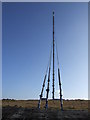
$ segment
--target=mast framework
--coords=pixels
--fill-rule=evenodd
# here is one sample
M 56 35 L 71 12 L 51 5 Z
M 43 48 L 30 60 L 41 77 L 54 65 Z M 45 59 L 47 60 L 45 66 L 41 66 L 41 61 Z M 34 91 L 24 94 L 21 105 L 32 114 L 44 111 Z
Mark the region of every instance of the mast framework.
M 53 78 L 52 83 L 53 81 L 52 86 L 53 87 L 52 94 L 52 99 L 54 100 L 55 99 L 54 96 L 55 89 L 54 86 L 55 78 L 54 75 L 55 77 L 54 68 L 54 58 L 55 54 L 54 56 L 55 52 L 54 54 L 55 49 L 55 45 L 54 34 L 54 11 L 53 13 Z M 51 49 L 50 58 L 49 66 L 48 77 L 48 82 L 46 92 L 46 97 L 45 99 L 46 101 L 45 107 L 47 110 L 48 106 L 48 102 L 49 88 L 50 79 L 51 65 L 51 55 L 52 51 Z M 57 56 L 58 70 L 58 78 L 59 82 L 60 96 L 60 107 L 62 111 L 63 109 L 63 105 L 62 92 L 61 84 L 60 75 L 59 62 L 58 58 L 58 54 L 57 52 Z M 38 108 L 40 108 L 41 100 L 43 99 L 42 96 L 43 98 L 43 93 L 44 89 L 47 76 L 47 72 L 48 68 L 47 67 L 46 73 L 44 78 L 44 82 L 43 83 L 41 92 L 40 97 L 38 104 Z

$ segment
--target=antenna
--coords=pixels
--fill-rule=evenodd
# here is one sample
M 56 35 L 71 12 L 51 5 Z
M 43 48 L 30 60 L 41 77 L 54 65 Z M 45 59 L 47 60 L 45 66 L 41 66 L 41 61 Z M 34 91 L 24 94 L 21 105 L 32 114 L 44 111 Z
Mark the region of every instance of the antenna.
M 55 52 L 54 54 L 55 50 L 55 46 L 54 33 L 54 10 L 53 13 L 53 47 L 52 45 L 53 49 L 51 47 L 50 58 L 49 67 L 46 68 L 48 68 L 46 73 L 45 76 L 44 81 L 42 87 L 41 94 L 40 95 L 40 99 L 38 104 L 38 108 L 40 108 L 41 100 L 43 100 L 42 96 L 43 98 L 43 93 L 45 85 L 45 84 L 47 77 L 48 76 L 48 80 L 46 92 L 46 98 L 43 99 L 46 100 L 45 108 L 47 109 L 48 107 L 48 98 L 50 89 L 49 85 L 50 81 L 50 77 L 51 67 L 51 54 L 53 54 L 53 69 L 52 67 L 53 71 L 52 85 L 53 88 L 52 93 L 52 98 L 54 101 L 55 98 L 54 97 L 55 87 L 54 89 L 55 85 L 54 87 L 55 77 L 54 68 L 54 64 L 55 60 L 54 62 L 55 57 L 54 59 L 55 56 Z M 62 92 L 61 84 L 60 73 L 59 64 L 58 55 L 58 51 L 56 54 L 57 54 L 57 58 L 58 70 L 58 78 L 59 82 L 60 96 L 60 105 L 62 111 L 63 109 L 63 105 Z M 57 52 L 57 49 L 56 50 Z M 48 72 L 48 75 L 47 74 Z
M 54 72 L 54 10 L 53 13 L 53 85 L 52 83 L 53 88 L 52 97 L 54 101 L 54 89 L 55 91 L 54 84 L 54 80 L 55 82 L 54 75 L 55 75 Z

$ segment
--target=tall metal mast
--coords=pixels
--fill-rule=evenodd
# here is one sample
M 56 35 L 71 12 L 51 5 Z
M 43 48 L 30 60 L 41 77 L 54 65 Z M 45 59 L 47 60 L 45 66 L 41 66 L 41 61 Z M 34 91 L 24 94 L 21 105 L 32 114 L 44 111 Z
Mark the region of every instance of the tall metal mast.
M 54 77 L 54 11 L 53 13 L 53 86 L 52 84 L 53 88 L 52 97 L 54 100 L 54 80 L 55 82 Z
M 51 64 L 51 56 L 53 55 L 53 72 L 52 85 L 53 88 L 52 93 L 52 99 L 54 100 L 55 99 L 54 96 L 55 89 L 54 86 L 55 88 L 54 84 L 55 80 L 54 67 L 55 67 L 54 64 L 55 60 L 54 62 L 55 56 L 54 58 L 55 54 L 55 50 L 54 52 L 55 48 L 56 43 L 55 45 L 54 34 L 54 10 L 53 13 L 53 46 L 51 48 L 50 56 L 50 60 L 49 67 L 47 67 L 47 69 L 44 80 L 42 87 L 42 90 L 40 95 L 40 99 L 38 103 L 38 108 L 40 108 L 41 100 L 43 100 L 42 96 L 43 98 L 43 93 L 45 85 L 47 74 L 48 71 L 48 80 L 46 92 L 46 99 L 45 97 L 46 103 L 45 107 L 47 110 L 48 106 L 48 99 L 50 87 L 49 86 L 50 82 L 50 78 Z M 56 49 L 57 54 L 56 52 L 57 56 L 58 72 L 58 78 L 59 82 L 60 96 L 60 107 L 62 111 L 63 109 L 63 104 L 62 93 L 61 82 L 60 75 L 59 62 L 58 57 L 57 46 L 56 48 Z M 52 53 L 53 51 L 53 54 Z

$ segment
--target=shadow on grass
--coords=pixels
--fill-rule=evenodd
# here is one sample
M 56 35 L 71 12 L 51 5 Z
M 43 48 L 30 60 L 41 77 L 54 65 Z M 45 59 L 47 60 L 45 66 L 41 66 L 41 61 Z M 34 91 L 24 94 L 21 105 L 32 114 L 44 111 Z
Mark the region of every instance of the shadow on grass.
M 59 109 L 50 108 L 46 110 L 47 109 L 42 108 L 44 109 L 39 109 L 35 107 L 31 108 L 24 108 L 20 106 L 19 108 L 16 104 L 15 106 L 11 107 L 12 106 L 6 106 L 2 108 L 2 120 L 55 120 L 53 119 L 58 120 L 86 120 L 90 119 L 88 117 L 88 111 L 86 110 L 64 110 L 62 111 Z

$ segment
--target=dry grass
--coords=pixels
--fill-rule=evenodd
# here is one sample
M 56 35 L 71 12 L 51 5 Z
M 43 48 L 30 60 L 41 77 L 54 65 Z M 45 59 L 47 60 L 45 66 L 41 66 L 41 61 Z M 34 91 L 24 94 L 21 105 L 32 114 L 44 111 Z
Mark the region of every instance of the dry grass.
M 20 106 L 24 108 L 32 108 L 37 107 L 38 103 L 38 100 L 4 100 L 3 99 L 2 104 L 3 107 L 8 106 L 16 106 L 20 107 Z M 88 108 L 88 100 L 63 100 L 63 107 L 66 111 L 68 109 L 81 110 L 87 110 Z M 48 102 L 48 106 L 49 108 L 60 109 L 60 101 L 58 100 L 49 100 Z M 45 100 L 44 99 L 41 103 L 41 109 L 44 108 L 45 104 Z
M 3 100 L 2 103 L 3 108 L 2 109 L 2 120 L 16 120 L 14 119 L 23 120 L 44 120 L 42 119 L 47 120 L 62 120 L 60 119 L 65 120 L 73 120 L 71 119 L 78 120 L 88 120 L 88 101 L 86 100 L 64 100 L 63 103 L 64 110 L 62 112 L 60 109 L 60 101 L 58 100 L 49 100 L 48 102 L 48 106 L 49 108 L 48 109 L 44 109 L 45 104 L 45 100 L 42 101 L 41 105 L 41 109 L 37 109 L 38 104 L 38 100 Z

